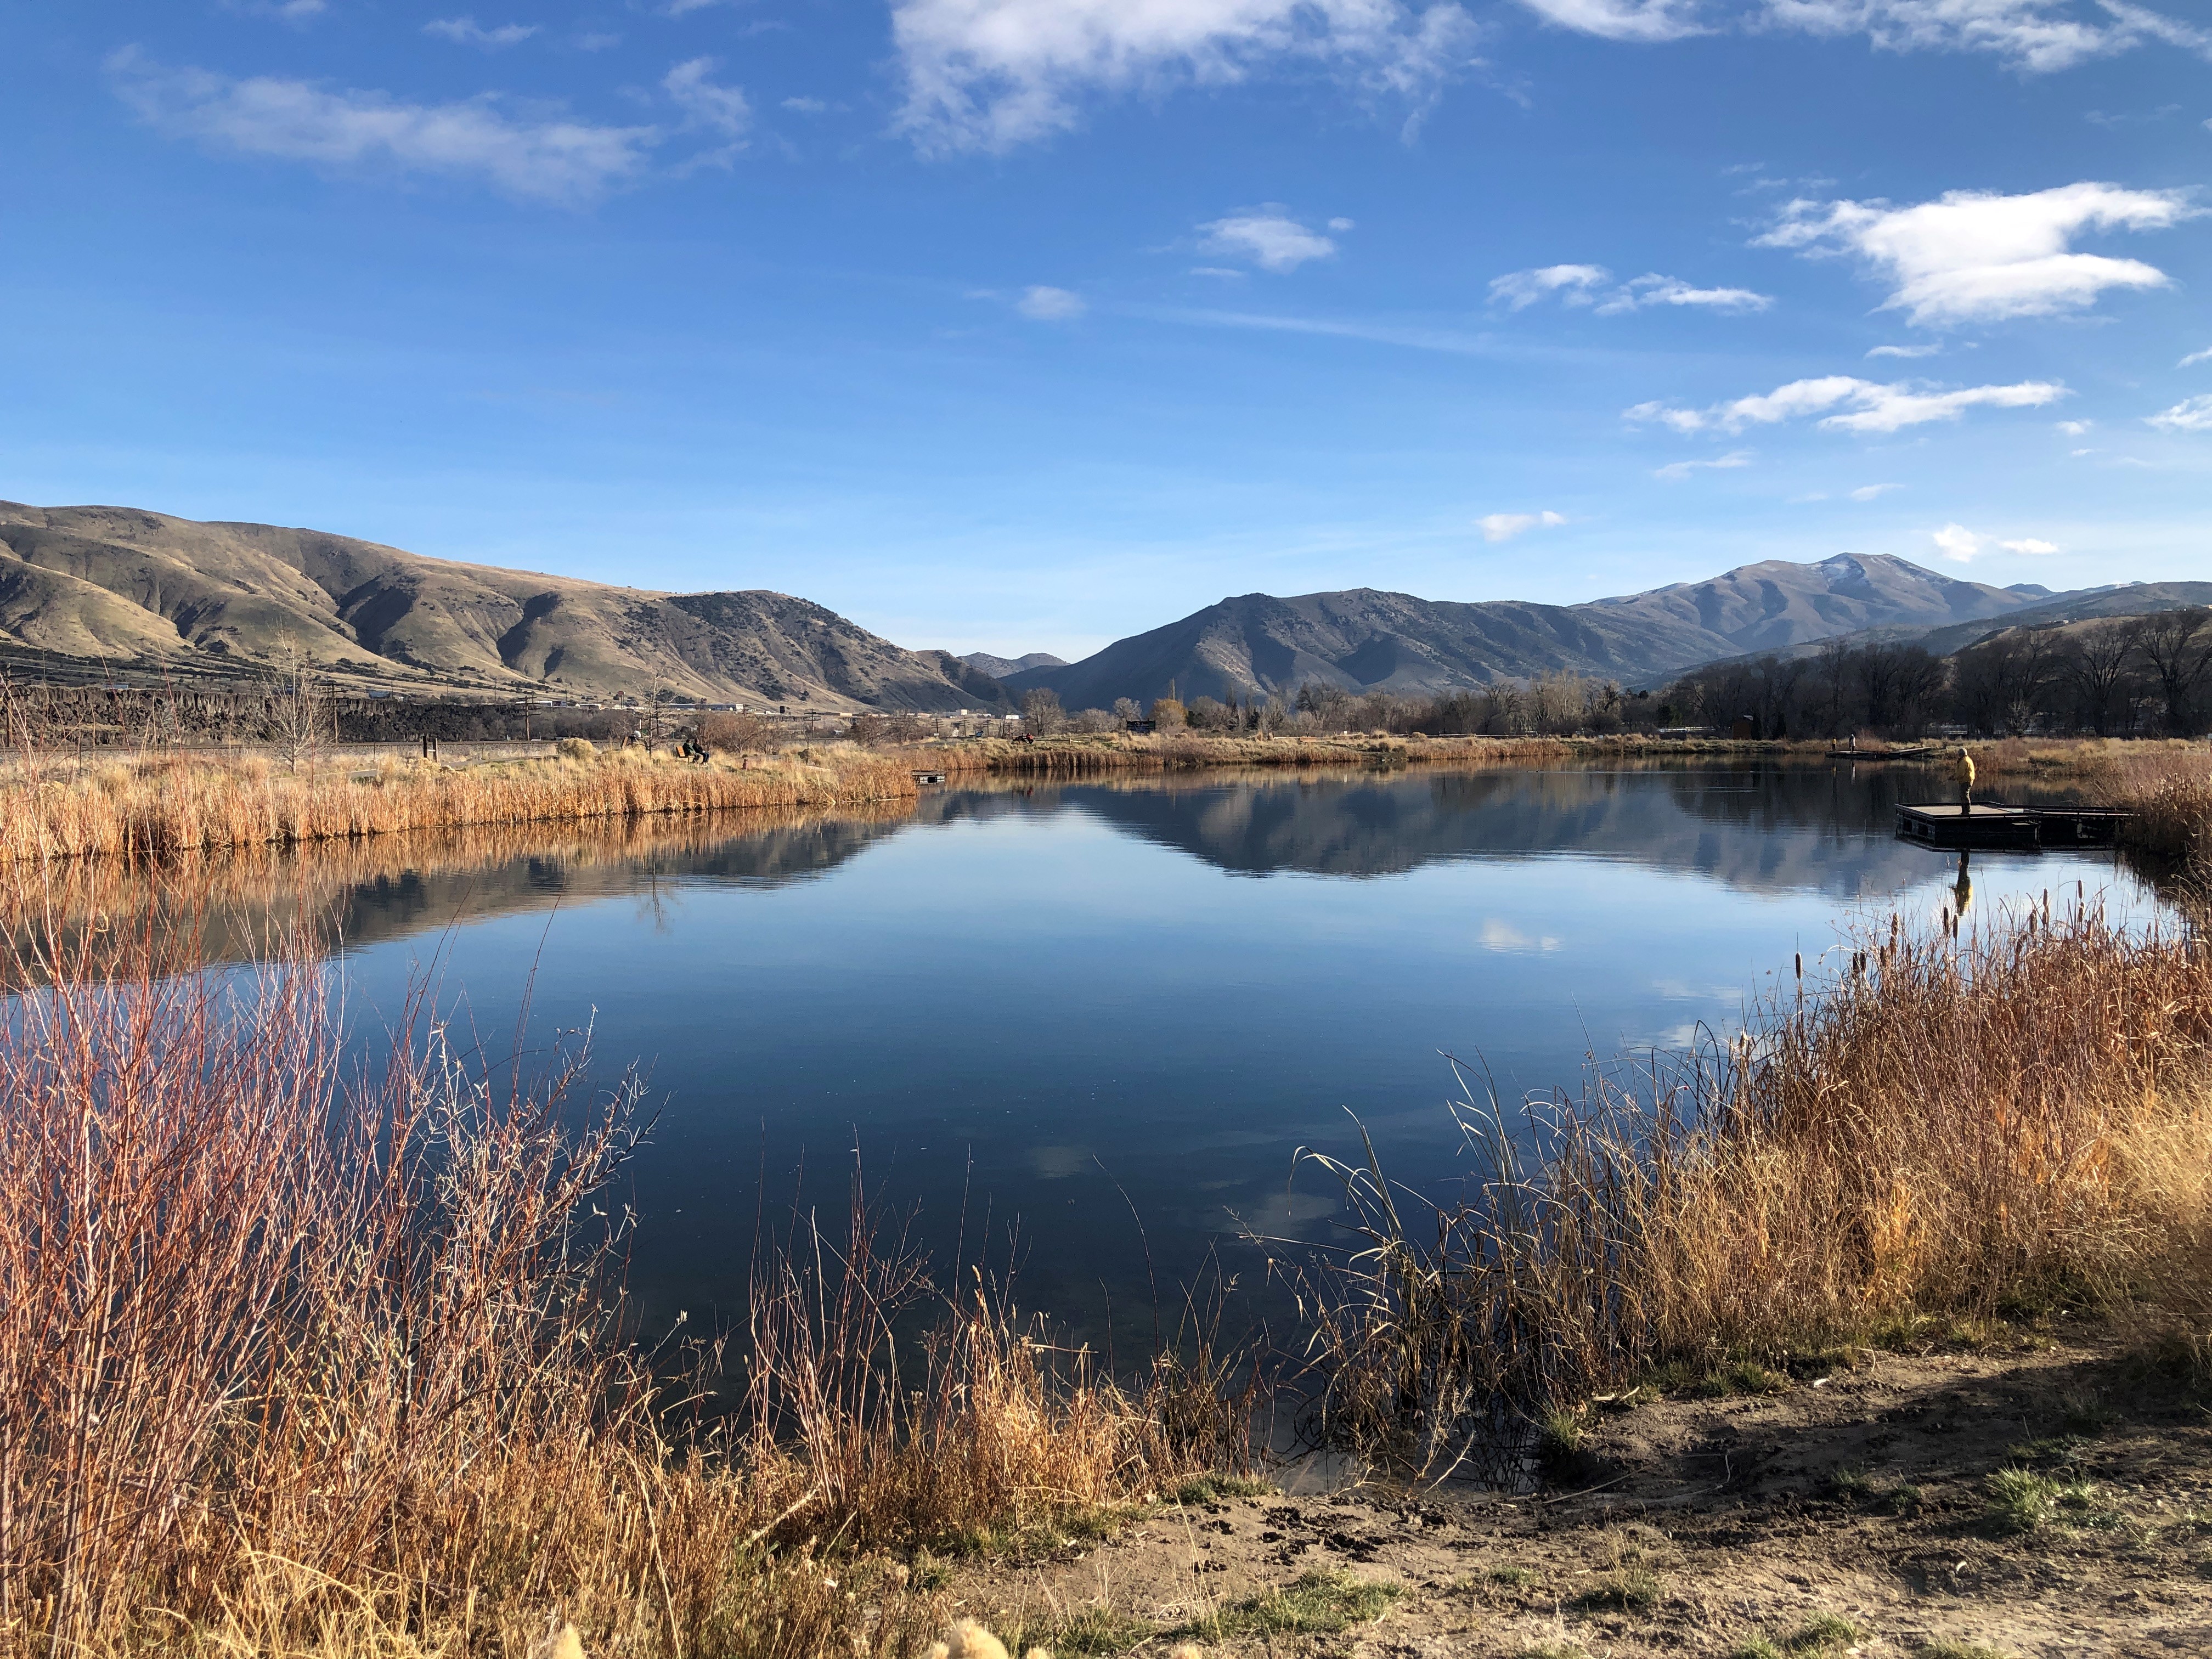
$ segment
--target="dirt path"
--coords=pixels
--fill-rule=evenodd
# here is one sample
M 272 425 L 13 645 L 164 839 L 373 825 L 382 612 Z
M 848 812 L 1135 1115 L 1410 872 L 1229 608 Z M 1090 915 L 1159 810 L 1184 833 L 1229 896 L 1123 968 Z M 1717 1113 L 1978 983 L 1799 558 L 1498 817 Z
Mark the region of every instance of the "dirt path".
M 1665 1654 L 1781 1656 L 2212 1656 L 2212 1417 L 2202 1400 L 2087 1343 L 2063 1341 L 2007 1352 L 1866 1356 L 1860 1366 L 1765 1395 L 1661 1399 L 1601 1408 L 1565 1492 L 1520 1498 L 1364 1489 L 1206 1498 L 1158 1506 L 1107 1542 L 1070 1547 L 1049 1559 L 964 1573 L 952 1586 L 962 1611 L 1057 1651 L 1160 1653 L 1194 1632 L 1209 1652 L 1256 1655 L 1635 1656 Z

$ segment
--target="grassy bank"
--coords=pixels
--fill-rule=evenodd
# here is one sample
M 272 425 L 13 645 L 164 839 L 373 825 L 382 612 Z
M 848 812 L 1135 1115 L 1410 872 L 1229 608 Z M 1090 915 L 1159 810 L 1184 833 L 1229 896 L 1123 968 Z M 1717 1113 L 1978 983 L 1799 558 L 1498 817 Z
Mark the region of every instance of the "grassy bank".
M 562 1103 L 585 1060 L 573 1054 L 533 1089 L 513 1084 L 418 1003 L 374 1085 L 345 1080 L 327 986 L 298 958 L 245 980 L 195 971 L 175 933 L 123 928 L 89 934 L 16 968 L 17 1008 L 0 1037 L 0 1651 L 526 1655 L 568 1620 L 593 1653 L 771 1656 L 916 1653 L 949 1615 L 929 1555 L 1081 1524 L 1240 1452 L 1247 1409 L 1218 1391 L 1216 1373 L 1164 1364 L 1129 1392 L 1017 1317 L 982 1279 L 942 1297 L 910 1255 L 884 1250 L 865 1206 L 829 1238 L 799 1223 L 758 1267 L 741 1369 L 722 1372 L 715 1349 L 639 1351 L 627 1340 L 619 1281 L 623 1207 L 609 1191 L 637 1132 L 635 1088 Z M 737 1391 L 709 1423 L 688 1379 Z
M 142 758 L 92 766 L 34 759 L 11 763 L 0 775 L 0 864 L 102 854 L 143 856 L 334 841 L 423 830 L 698 813 L 738 807 L 834 807 L 913 796 L 915 787 L 906 760 L 840 744 L 787 752 L 743 765 L 720 760 L 703 766 L 632 750 L 598 752 L 580 742 L 550 758 L 483 763 L 460 771 L 430 763 L 386 763 L 368 772 L 331 766 L 292 772 L 260 759 Z

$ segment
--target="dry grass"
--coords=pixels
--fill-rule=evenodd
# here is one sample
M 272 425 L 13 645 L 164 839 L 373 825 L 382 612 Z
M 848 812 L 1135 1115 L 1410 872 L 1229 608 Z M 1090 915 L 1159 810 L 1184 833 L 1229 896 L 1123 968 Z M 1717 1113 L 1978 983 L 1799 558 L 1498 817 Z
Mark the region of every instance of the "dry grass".
M 605 1194 L 637 1125 L 634 1087 L 585 1103 L 562 1098 L 584 1058 L 574 1054 L 534 1089 L 470 1050 L 419 1001 L 371 1079 L 343 1078 L 329 989 L 301 954 L 228 974 L 200 967 L 176 928 L 88 930 L 16 962 L 0 1044 L 0 1651 L 447 1654 L 537 1651 L 556 1617 L 577 1623 L 592 1653 L 770 1656 L 917 1652 L 945 1611 L 895 1556 L 918 1541 L 987 1540 L 1080 1506 L 1129 1501 L 1237 1450 L 1240 1408 L 1219 1391 L 1219 1367 L 1167 1365 L 1133 1395 L 1059 1353 L 993 1297 L 946 1310 L 912 1261 L 876 1261 L 864 1212 L 843 1241 L 793 1237 L 804 1253 L 763 1268 L 738 1413 L 709 1428 L 677 1402 L 714 1379 L 717 1349 L 642 1355 L 624 1340 L 617 1261 L 626 1219 Z M 901 1370 L 909 1333 L 922 1357 Z
M 825 807 L 913 797 L 915 784 L 901 762 L 840 744 L 782 754 L 756 765 L 696 764 L 632 750 L 483 764 L 464 770 L 390 761 L 364 773 L 337 766 L 294 775 L 258 759 L 145 758 L 89 767 L 36 758 L 12 763 L 0 775 L 0 864 L 101 854 L 156 857 L 222 849 L 335 841 L 428 830 L 700 813 L 735 807 Z
M 1783 1366 L 1935 1314 L 1979 1319 L 2067 1298 L 2112 1312 L 2201 1358 L 2212 1324 L 2212 945 L 2181 929 L 2126 933 L 2093 905 L 1916 934 L 1897 926 L 1864 943 L 1832 981 L 1767 1012 L 1742 1040 L 1631 1079 L 1601 1074 L 1580 1097 L 1513 1114 L 1473 1090 L 1462 1123 L 1488 1173 L 1466 1202 L 1424 1212 L 1418 1232 L 1401 1220 L 1418 1201 L 1378 1168 L 1323 1159 L 1361 1212 L 1364 1247 L 1310 1285 L 1323 1425 L 1336 1435 L 1416 1464 L 1511 1451 L 1528 1423 L 1668 1366 L 1692 1376 L 1733 1359 Z

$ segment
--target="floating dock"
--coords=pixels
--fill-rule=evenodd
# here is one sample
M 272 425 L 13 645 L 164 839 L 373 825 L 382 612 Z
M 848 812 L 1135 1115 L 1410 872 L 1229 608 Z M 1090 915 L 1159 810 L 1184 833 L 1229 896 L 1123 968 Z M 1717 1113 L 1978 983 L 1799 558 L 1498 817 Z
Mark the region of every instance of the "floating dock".
M 2035 851 L 2046 848 L 2107 846 L 2116 843 L 2120 826 L 2130 815 L 2117 809 L 2075 807 L 2021 807 L 1994 802 L 1978 802 L 1967 812 L 1954 803 L 1896 805 L 1898 835 L 1908 840 L 1939 848 Z

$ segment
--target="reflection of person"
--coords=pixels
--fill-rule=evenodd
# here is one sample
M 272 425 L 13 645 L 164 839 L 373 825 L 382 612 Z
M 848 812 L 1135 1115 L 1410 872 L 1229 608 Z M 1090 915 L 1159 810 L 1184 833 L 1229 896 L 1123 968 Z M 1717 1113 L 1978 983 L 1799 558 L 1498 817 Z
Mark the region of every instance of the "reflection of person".
M 1955 915 L 1962 920 L 1972 902 L 1972 884 L 1969 867 L 1969 854 L 1966 849 L 1961 848 L 1954 893 Z
M 1967 749 L 1961 744 L 1955 769 L 1960 793 L 1960 817 L 1965 817 L 1971 815 L 1972 788 L 1976 775 L 1975 764 Z

